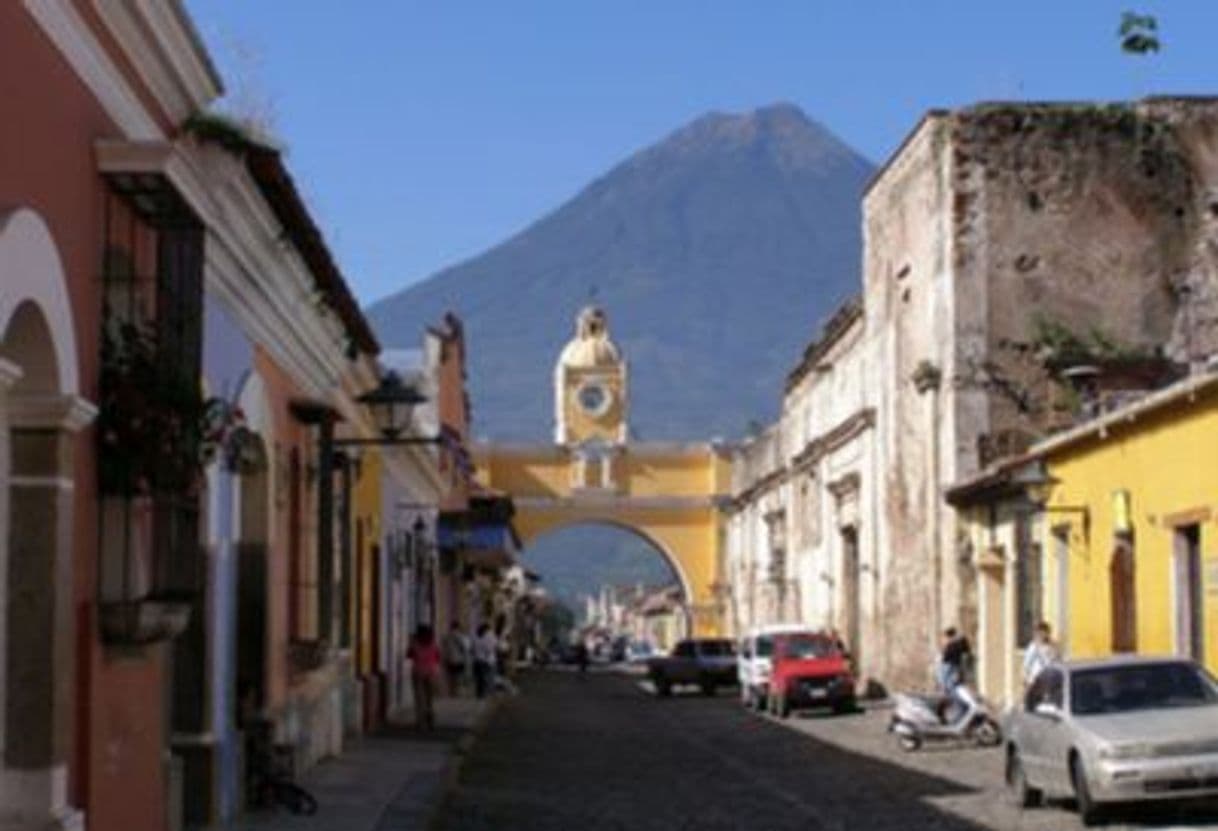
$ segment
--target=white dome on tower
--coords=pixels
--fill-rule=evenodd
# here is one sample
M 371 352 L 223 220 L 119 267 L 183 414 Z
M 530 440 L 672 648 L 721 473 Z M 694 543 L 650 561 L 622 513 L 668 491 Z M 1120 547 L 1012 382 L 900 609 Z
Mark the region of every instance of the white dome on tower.
M 590 368 L 614 366 L 621 363 L 621 355 L 617 347 L 609 337 L 607 319 L 603 310 L 594 306 L 588 306 L 581 310 L 576 321 L 576 334 L 565 346 L 559 358 L 559 365 L 569 368 Z

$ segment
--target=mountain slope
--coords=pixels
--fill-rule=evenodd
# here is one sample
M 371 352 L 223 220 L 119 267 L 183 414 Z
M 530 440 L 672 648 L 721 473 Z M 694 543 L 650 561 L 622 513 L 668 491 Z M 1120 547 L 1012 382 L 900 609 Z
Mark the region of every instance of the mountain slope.
M 750 420 L 775 416 L 783 378 L 822 319 L 857 287 L 860 254 L 859 197 L 873 166 L 792 105 L 776 105 L 740 115 L 708 114 L 622 162 L 553 212 L 504 243 L 373 305 L 367 312 L 384 344 L 413 346 L 422 327 L 450 309 L 464 318 L 469 342 L 470 382 L 478 435 L 506 439 L 548 439 L 552 432 L 551 370 L 560 348 L 571 335 L 574 316 L 593 291 L 609 316 L 611 331 L 631 364 L 632 426 L 639 439 L 682 439 L 738 436 Z

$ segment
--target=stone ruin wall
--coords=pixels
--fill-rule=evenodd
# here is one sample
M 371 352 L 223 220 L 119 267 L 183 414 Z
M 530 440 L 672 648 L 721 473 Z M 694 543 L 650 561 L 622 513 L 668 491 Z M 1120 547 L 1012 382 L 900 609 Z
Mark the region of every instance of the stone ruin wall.
M 921 362 L 940 362 L 945 343 L 950 343 L 950 327 L 937 294 L 946 280 L 949 224 L 944 209 L 948 183 L 942 158 L 946 135 L 939 118 L 932 116 L 918 129 L 867 194 L 864 203 L 864 301 L 866 320 L 865 346 L 874 352 L 872 392 L 877 411 L 875 487 L 881 592 L 873 620 L 863 622 L 864 631 L 877 633 L 879 661 L 866 669 L 891 688 L 922 684 L 927 680 L 935 629 L 930 511 L 930 454 L 935 441 L 928 419 L 927 403 L 910 379 Z
M 957 533 L 954 512 L 941 503 L 941 489 L 977 472 L 990 455 L 1008 454 L 1069 421 L 1071 403 L 1043 366 L 1044 344 L 1037 342 L 1038 317 L 1067 328 L 1086 341 L 1094 335 L 1124 353 L 1160 353 L 1179 362 L 1218 351 L 1218 101 L 1156 100 L 1132 106 L 994 105 L 928 116 L 864 198 L 864 289 L 868 349 L 875 350 L 880 544 L 886 555 L 876 628 L 884 633 L 884 665 L 875 668 L 889 684 L 918 683 L 927 672 L 931 626 L 959 623 L 968 631 L 976 619 L 974 557 Z M 927 398 L 909 380 L 924 360 L 943 371 L 939 419 L 928 422 Z M 936 599 L 928 553 L 938 557 L 939 594 Z
M 1019 449 L 1020 437 L 1037 438 L 1070 422 L 1071 401 L 1043 368 L 1045 344 L 1037 338 L 1044 320 L 1092 344 L 1103 342 L 1120 354 L 1160 354 L 1181 362 L 1218 350 L 1218 243 L 1213 232 L 1218 223 L 1218 133 L 1218 103 L 1162 99 L 1132 106 L 1064 105 L 983 106 L 955 114 L 952 127 L 953 209 L 958 305 L 985 302 L 987 335 L 984 353 L 965 356 L 957 370 L 956 385 L 983 389 L 989 402 L 988 423 L 976 439 L 996 454 Z M 984 284 L 984 300 L 972 289 Z

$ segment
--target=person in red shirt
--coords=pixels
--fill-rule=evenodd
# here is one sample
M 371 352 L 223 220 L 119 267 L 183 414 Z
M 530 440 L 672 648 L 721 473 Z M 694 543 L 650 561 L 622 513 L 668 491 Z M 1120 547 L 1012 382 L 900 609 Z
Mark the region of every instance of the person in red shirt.
M 407 656 L 412 664 L 411 673 L 415 707 L 416 725 L 421 730 L 429 730 L 435 727 L 434 700 L 441 668 L 441 653 L 436 643 L 433 631 L 429 625 L 420 624 L 407 649 Z

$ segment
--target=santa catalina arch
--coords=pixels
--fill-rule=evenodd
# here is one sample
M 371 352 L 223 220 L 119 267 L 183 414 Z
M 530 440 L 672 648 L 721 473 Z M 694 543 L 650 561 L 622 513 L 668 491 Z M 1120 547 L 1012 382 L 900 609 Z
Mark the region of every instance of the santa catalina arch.
M 730 462 L 726 449 L 713 443 L 638 442 L 629 440 L 628 363 L 610 337 L 607 318 L 601 309 L 589 306 L 578 315 L 575 334 L 559 355 L 554 374 L 555 434 L 553 443 L 523 444 L 487 443 L 476 448 L 476 459 L 481 482 L 511 495 L 516 507 L 515 525 L 526 546 L 547 532 L 576 524 L 595 523 L 620 526 L 645 538 L 665 555 L 682 585 L 694 635 L 720 634 L 727 614 L 723 584 L 722 554 L 724 533 L 723 506 L 730 482 Z

